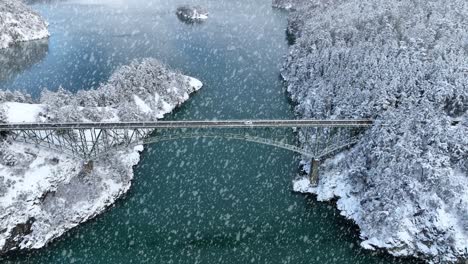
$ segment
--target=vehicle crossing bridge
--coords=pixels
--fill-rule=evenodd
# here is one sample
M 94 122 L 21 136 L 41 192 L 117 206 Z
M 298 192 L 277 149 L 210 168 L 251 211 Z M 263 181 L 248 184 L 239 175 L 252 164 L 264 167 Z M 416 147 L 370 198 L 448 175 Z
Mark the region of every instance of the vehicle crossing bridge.
M 242 140 L 286 149 L 300 154 L 312 160 L 313 167 L 310 174 L 312 182 L 317 182 L 319 161 L 327 156 L 350 146 L 358 141 L 362 131 L 373 124 L 372 120 L 213 120 L 211 121 L 146 121 L 124 122 L 83 122 L 61 123 L 8 123 L 0 124 L 0 134 L 4 138 L 54 150 L 87 161 L 105 157 L 120 149 L 127 149 L 134 146 L 150 144 L 169 140 L 213 138 L 222 138 L 230 140 Z M 298 139 L 306 143 L 299 147 Z M 291 130 L 298 134 L 296 138 Z

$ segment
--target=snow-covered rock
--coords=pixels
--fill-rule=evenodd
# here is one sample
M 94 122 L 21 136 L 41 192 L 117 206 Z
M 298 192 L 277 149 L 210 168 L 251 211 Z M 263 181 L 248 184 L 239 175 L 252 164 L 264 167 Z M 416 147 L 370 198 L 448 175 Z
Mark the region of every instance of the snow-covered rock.
M 288 10 L 294 10 L 298 8 L 299 6 L 304 4 L 307 0 L 272 0 L 272 6 L 276 8 Z
M 4 134 L 0 135 L 0 254 L 13 250 L 40 248 L 72 228 L 98 215 L 129 190 L 133 176 L 133 166 L 138 164 L 143 146 L 117 151 L 93 162 L 84 162 L 49 150 L 41 149 L 13 141 Z M 96 89 L 72 94 L 61 89 L 56 92 L 47 91 L 42 94 L 41 103 L 31 104 L 30 98 L 17 92 L 0 92 L 0 122 L 18 122 L 85 121 L 110 121 L 148 119 L 155 120 L 169 112 L 189 98 L 189 94 L 201 88 L 202 84 L 199 80 L 181 74 L 164 66 L 154 59 L 145 59 L 120 68 L 112 75 L 107 83 Z
M 463 0 L 447 1 L 440 0 L 428 1 L 342 0 L 310 0 L 308 6 L 297 9 L 290 19 L 297 42 L 292 46 L 282 74 L 287 83 L 292 98 L 297 102 L 296 111 L 301 116 L 309 118 L 373 118 L 376 124 L 364 134 L 363 140 L 347 152 L 323 164 L 320 169 L 321 177 L 319 186 L 312 188 L 304 178 L 293 185 L 297 191 L 316 193 L 320 201 L 338 197 L 338 206 L 344 215 L 360 226 L 362 246 L 369 249 L 382 248 L 397 256 L 414 256 L 436 263 L 463 261 L 468 258 L 468 22 L 468 2 Z
M 49 35 L 47 24 L 43 18 L 32 10 L 20 0 L 2 0 L 0 3 L 0 49 L 7 47 L 14 43 L 47 38 Z
M 183 21 L 188 22 L 199 22 L 203 21 L 207 19 L 209 14 L 207 11 L 202 8 L 198 6 L 180 6 L 182 7 L 178 7 L 176 11 L 176 15 Z

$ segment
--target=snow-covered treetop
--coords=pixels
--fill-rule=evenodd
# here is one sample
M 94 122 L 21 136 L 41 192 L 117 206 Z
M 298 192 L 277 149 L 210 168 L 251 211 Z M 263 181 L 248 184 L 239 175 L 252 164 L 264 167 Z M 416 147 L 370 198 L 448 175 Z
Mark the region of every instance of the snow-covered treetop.
M 114 119 L 125 121 L 144 120 L 156 120 L 176 106 L 188 99 L 190 93 L 200 88 L 201 84 L 192 80 L 196 80 L 169 68 L 155 59 L 148 58 L 141 60 L 135 60 L 129 65 L 121 67 L 114 72 L 106 84 L 92 90 L 81 90 L 76 95 L 60 88 L 56 93 L 46 90 L 41 94 L 41 103 L 46 104 L 49 109 L 48 117 L 55 121 L 81 121 L 85 120 L 100 121 Z M 80 108 L 84 111 L 76 111 Z

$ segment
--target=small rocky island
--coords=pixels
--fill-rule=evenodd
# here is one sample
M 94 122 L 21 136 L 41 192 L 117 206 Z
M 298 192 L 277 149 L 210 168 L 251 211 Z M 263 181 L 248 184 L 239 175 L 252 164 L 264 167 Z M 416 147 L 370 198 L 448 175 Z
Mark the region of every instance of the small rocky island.
M 292 0 L 272 0 L 272 6 L 276 8 L 284 9 L 289 10 L 294 9 L 294 6 L 298 4 Z
M 183 5 L 185 6 L 181 6 L 176 10 L 176 14 L 181 21 L 188 23 L 202 22 L 208 19 L 208 14 L 209 14 L 206 10 L 201 7 L 197 6 L 191 6 Z

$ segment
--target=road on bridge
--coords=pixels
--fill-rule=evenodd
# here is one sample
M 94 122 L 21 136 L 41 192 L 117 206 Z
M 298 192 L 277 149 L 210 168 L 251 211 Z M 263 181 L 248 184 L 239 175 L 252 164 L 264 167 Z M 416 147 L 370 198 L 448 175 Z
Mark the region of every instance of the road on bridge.
M 147 129 L 170 128 L 251 128 L 274 127 L 368 127 L 372 125 L 374 121 L 365 119 L 357 120 L 316 120 L 304 119 L 302 120 L 221 120 L 199 121 L 146 121 L 124 122 L 81 122 L 59 123 L 8 123 L 0 124 L 0 131 L 25 130 L 49 130 L 72 129 Z

